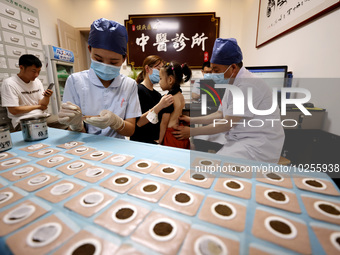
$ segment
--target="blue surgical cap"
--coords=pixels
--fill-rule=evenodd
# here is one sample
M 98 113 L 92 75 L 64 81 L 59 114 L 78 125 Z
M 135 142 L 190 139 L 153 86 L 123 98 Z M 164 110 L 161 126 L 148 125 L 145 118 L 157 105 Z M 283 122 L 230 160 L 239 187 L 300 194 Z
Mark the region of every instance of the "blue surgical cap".
M 96 20 L 92 23 L 88 39 L 88 43 L 91 47 L 96 48 L 104 49 L 112 51 L 122 55 L 126 55 L 128 38 L 127 32 L 125 27 L 119 23 L 111 20 L 108 20 L 104 18 L 101 18 Z
M 241 62 L 242 62 L 243 58 L 242 52 L 240 48 L 237 43 L 236 39 L 232 38 L 227 39 L 217 38 L 215 41 L 212 54 L 210 61 L 211 63 L 225 65 L 237 64 Z

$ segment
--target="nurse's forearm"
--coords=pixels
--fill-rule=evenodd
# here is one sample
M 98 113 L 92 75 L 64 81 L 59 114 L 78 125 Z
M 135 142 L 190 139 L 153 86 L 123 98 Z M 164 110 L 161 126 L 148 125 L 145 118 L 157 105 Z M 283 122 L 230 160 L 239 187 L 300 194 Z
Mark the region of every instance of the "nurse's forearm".
M 195 117 L 190 118 L 190 124 L 203 124 L 208 125 L 206 124 L 211 124 L 213 123 L 215 119 L 219 119 L 223 118 L 223 116 L 222 112 L 218 111 L 211 114 L 205 116 Z
M 131 136 L 132 136 L 135 130 L 135 123 L 132 123 L 126 120 L 124 120 L 124 124 L 121 129 L 117 130 L 116 131 L 121 135 L 130 137 Z
M 210 135 L 227 132 L 228 131 L 231 129 L 230 125 L 226 124 L 218 124 L 214 126 L 214 124 L 212 124 L 208 125 L 194 128 L 190 128 L 190 136 L 205 135 Z

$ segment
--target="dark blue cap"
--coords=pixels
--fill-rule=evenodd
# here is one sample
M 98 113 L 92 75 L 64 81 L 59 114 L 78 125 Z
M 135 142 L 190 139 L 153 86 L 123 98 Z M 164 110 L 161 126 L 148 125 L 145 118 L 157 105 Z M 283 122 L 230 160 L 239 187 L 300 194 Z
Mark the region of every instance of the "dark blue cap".
M 237 64 L 241 62 L 242 62 L 243 58 L 242 52 L 240 48 L 237 43 L 237 39 L 231 38 L 227 39 L 217 38 L 215 41 L 212 54 L 210 61 L 211 63 L 225 65 Z
M 111 20 L 108 20 L 104 18 L 101 18 L 96 20 L 92 23 L 90 32 L 89 34 L 88 43 L 91 47 L 96 48 L 104 49 L 112 51 L 122 55 L 126 55 L 128 38 L 127 32 L 125 27 L 119 23 Z

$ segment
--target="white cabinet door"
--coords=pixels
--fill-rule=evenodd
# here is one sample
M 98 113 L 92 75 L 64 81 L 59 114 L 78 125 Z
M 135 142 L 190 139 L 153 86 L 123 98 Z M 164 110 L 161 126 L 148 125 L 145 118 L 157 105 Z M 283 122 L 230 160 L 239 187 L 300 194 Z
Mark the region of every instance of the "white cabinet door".
M 7 5 L 3 3 L 0 3 L 0 13 L 5 15 L 9 17 L 11 17 L 15 19 L 20 20 L 20 15 L 19 10 L 14 8 L 14 7 Z
M 15 59 L 11 58 L 8 58 L 9 69 L 15 69 L 19 70 L 19 58 Z
M 2 68 L 7 69 L 8 67 L 7 68 L 6 58 L 4 57 L 0 57 L 0 68 Z
M 22 20 L 23 22 L 36 27 L 39 27 L 39 23 L 38 18 L 28 14 L 24 12 L 21 12 L 22 18 Z
M 23 26 L 24 34 L 28 36 L 34 37 L 38 39 L 41 39 L 41 35 L 39 29 L 23 24 Z
M 14 44 L 18 45 L 25 46 L 24 37 L 18 34 L 13 33 L 5 31 L 3 31 L 4 40 L 5 42 Z
M 15 46 L 5 45 L 6 51 L 7 52 L 7 56 L 14 57 L 15 57 L 19 58 L 21 55 L 26 54 L 26 49 L 24 48 L 19 47 Z
M 27 37 L 25 37 L 26 45 L 27 47 L 32 48 L 38 50 L 42 50 L 42 44 L 41 40 L 32 39 Z
M 14 21 L 10 19 L 4 17 L 0 17 L 1 23 L 1 27 L 5 29 L 11 30 L 19 33 L 22 33 L 23 30 L 22 29 L 21 23 L 17 21 Z
M 42 62 L 44 55 L 42 51 L 37 51 L 29 49 L 27 49 L 27 53 L 30 54 L 34 55 L 35 56 L 41 60 Z

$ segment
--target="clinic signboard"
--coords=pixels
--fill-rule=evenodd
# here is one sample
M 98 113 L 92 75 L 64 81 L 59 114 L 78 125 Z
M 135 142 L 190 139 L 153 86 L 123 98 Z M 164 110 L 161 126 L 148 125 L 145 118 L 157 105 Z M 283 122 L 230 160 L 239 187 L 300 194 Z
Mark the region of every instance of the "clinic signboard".
M 195 13 L 173 14 L 130 15 L 128 20 L 125 20 L 125 26 L 128 32 L 129 37 L 127 55 L 127 63 L 136 68 L 141 67 L 144 59 L 150 55 L 158 55 L 168 62 L 173 60 L 182 63 L 186 63 L 192 68 L 201 68 L 202 64 L 210 59 L 215 39 L 219 37 L 219 30 L 220 18 L 215 16 L 214 12 L 208 13 Z

